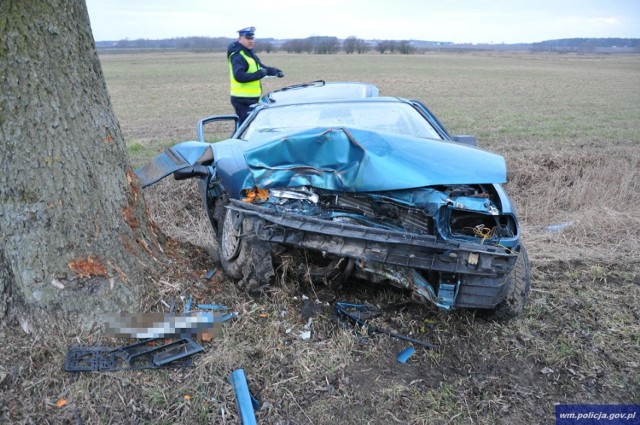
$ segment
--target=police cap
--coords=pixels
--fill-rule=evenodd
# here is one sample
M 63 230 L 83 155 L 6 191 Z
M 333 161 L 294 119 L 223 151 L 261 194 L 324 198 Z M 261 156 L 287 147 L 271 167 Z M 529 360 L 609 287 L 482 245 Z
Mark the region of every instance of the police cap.
M 239 35 L 242 36 L 253 37 L 255 32 L 256 28 L 252 26 L 253 27 L 248 27 L 238 30 Z

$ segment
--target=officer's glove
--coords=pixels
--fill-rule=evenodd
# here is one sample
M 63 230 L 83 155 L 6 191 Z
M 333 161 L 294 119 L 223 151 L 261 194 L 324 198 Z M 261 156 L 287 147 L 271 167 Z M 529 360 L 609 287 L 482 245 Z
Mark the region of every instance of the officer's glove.
M 278 69 L 276 73 L 276 75 L 278 78 L 282 78 L 286 75 L 282 71 Z

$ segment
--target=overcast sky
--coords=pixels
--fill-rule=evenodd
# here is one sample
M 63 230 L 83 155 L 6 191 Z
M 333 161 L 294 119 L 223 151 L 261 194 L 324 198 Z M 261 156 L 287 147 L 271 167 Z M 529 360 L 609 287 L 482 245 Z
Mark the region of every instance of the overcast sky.
M 640 38 L 640 0 L 267 0 L 86 0 L 95 41 L 147 38 L 152 39 L 195 36 L 220 37 L 237 37 L 237 29 L 249 26 L 256 26 L 256 38 L 304 38 L 310 36 L 335 36 L 342 39 L 351 36 L 366 39 L 425 40 L 482 43 L 503 43 L 536 42 L 550 39 L 584 37 L 607 37 Z

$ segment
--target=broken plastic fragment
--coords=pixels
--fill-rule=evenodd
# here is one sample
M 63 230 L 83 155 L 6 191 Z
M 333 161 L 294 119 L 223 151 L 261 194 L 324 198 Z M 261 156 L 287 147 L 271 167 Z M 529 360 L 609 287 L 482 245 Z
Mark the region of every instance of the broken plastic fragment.
M 185 313 L 189 313 L 191 309 L 191 306 L 193 302 L 193 300 L 192 296 L 189 296 L 189 298 L 186 303 L 185 306 L 184 311 Z
M 546 233 L 558 233 L 563 231 L 564 229 L 573 225 L 573 222 L 569 221 L 570 222 L 566 222 L 550 225 L 545 228 Z
M 266 201 L 269 197 L 269 191 L 265 189 L 257 188 L 259 187 L 255 187 L 251 189 L 243 189 L 242 193 L 244 197 L 242 202 L 252 202 L 254 203 L 258 201 Z
M 308 331 L 303 331 L 299 333 L 299 335 L 300 339 L 305 340 L 309 340 L 311 337 L 311 331 L 307 330 Z
M 183 339 L 175 340 L 163 345 L 160 338 L 141 341 L 127 346 L 115 347 L 100 347 L 96 346 L 84 347 L 70 347 L 65 361 L 64 370 L 70 372 L 111 371 L 124 370 L 134 370 L 164 367 L 193 367 L 191 355 L 203 349 L 192 340 Z
M 253 406 L 246 379 L 243 369 L 238 369 L 233 371 L 228 378 L 229 382 L 234 388 L 236 399 L 236 403 L 241 422 L 244 425 L 255 425 L 256 421 Z
M 199 304 L 197 305 L 198 309 L 218 310 L 226 310 L 230 309 L 228 307 L 223 305 L 209 304 Z
M 319 196 L 316 194 L 305 188 L 298 190 L 284 190 L 270 189 L 269 191 L 274 197 L 290 199 L 306 200 L 311 202 L 317 204 L 319 200 Z
M 340 302 L 336 302 L 335 305 L 336 312 L 339 318 L 345 318 L 354 323 L 362 327 L 367 329 L 369 333 L 384 333 L 392 337 L 403 340 L 428 348 L 439 348 L 438 346 L 430 343 L 412 338 L 386 329 L 373 326 L 367 324 L 365 320 L 380 314 L 380 309 L 374 306 L 361 304 L 356 304 Z
M 63 285 L 58 279 L 54 278 L 51 282 L 51 285 L 58 289 L 65 289 L 64 283 Z
M 171 345 L 167 345 L 169 349 L 156 353 L 153 357 L 153 364 L 157 366 L 161 366 L 194 354 L 203 350 L 202 346 L 190 338 L 185 338 L 176 342 Z
M 402 363 L 406 363 L 406 362 L 411 355 L 416 351 L 413 347 L 409 347 L 404 350 L 398 354 L 396 358 L 398 362 Z

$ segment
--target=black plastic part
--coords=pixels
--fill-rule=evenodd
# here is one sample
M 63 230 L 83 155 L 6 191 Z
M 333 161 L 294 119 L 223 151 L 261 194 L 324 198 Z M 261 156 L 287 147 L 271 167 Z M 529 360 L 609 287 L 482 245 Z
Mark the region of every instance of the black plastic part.
M 170 363 L 174 361 L 194 354 L 203 350 L 202 346 L 189 337 L 178 341 L 177 343 L 165 350 L 160 351 L 154 354 L 153 359 L 153 364 L 160 366 Z
M 163 339 L 156 338 L 145 340 L 131 345 L 113 348 L 97 346 L 93 347 L 69 347 L 63 370 L 70 372 L 113 371 L 126 370 L 151 369 L 163 367 L 174 368 L 193 367 L 191 355 L 202 350 L 202 347 L 190 338 L 175 340 L 167 344 L 159 344 Z
M 183 180 L 192 178 L 197 177 L 205 177 L 210 174 L 209 167 L 202 165 L 195 165 L 177 171 L 173 173 L 175 180 Z
M 383 333 L 395 338 L 407 341 L 426 348 L 433 349 L 439 348 L 439 346 L 425 341 L 415 339 L 386 329 L 369 325 L 365 322 L 369 318 L 376 317 L 381 312 L 377 307 L 368 305 L 336 302 L 335 306 L 338 317 L 342 316 L 351 322 L 367 329 L 369 333 Z

